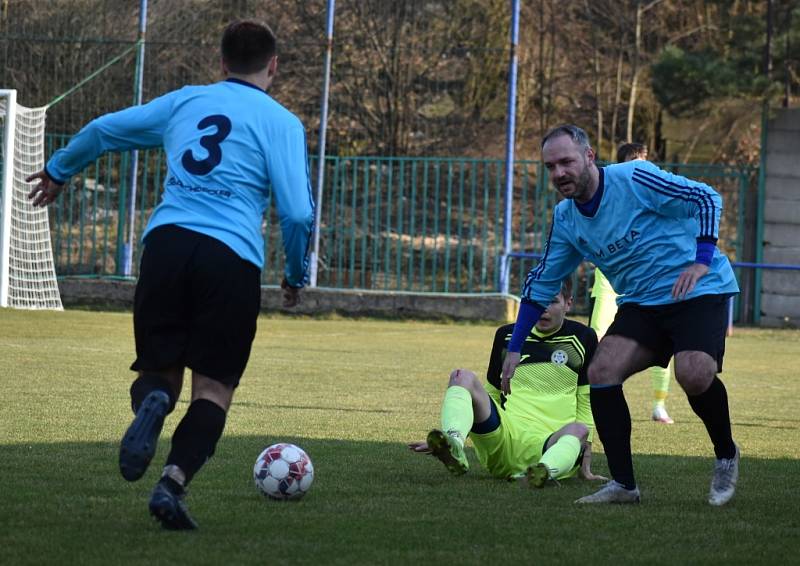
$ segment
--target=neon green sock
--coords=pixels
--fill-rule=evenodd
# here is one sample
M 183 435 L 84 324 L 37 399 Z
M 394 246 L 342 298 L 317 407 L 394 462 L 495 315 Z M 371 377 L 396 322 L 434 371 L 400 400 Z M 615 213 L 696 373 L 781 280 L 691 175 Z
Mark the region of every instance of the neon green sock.
M 671 374 L 671 363 L 667 368 L 662 368 L 659 366 L 655 366 L 650 369 L 652 387 L 654 397 L 653 408 L 664 406 L 668 393 Z
M 581 444 L 580 440 L 576 437 L 571 435 L 565 435 L 558 439 L 556 443 L 546 450 L 539 462 L 547 467 L 550 473 L 550 478 L 557 479 L 567 476 L 574 466 L 580 452 Z
M 441 414 L 441 424 L 443 432 L 451 436 L 454 434 L 459 437 L 463 444 L 466 439 L 469 432 L 473 425 L 474 414 L 471 395 L 468 389 L 457 385 L 449 387 L 445 394 Z

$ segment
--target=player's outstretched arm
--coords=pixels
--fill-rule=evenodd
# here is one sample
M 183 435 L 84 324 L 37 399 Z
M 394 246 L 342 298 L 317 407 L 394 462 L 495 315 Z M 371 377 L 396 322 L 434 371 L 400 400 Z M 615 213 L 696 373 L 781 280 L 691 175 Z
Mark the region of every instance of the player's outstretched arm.
M 511 395 L 511 389 L 510 382 L 516 368 L 520 364 L 521 354 L 519 351 L 508 351 L 503 362 L 503 366 L 501 382 L 501 391 L 506 395 Z
M 583 255 L 571 242 L 569 233 L 564 225 L 563 215 L 557 207 L 554 213 L 549 235 L 544 247 L 544 252 L 540 261 L 528 274 L 522 288 L 521 301 L 512 335 L 503 364 L 501 390 L 508 396 L 511 392 L 510 381 L 521 358 L 521 348 L 528 335 L 553 298 L 560 292 L 562 281 L 574 271 L 583 259 Z
M 586 480 L 593 481 L 608 481 L 606 477 L 592 473 L 591 468 L 592 453 L 591 446 L 591 442 L 586 442 L 584 445 L 584 452 L 579 473 L 580 477 Z
M 49 176 L 55 181 L 64 183 L 104 153 L 162 146 L 164 132 L 172 112 L 175 92 L 171 92 L 142 105 L 130 107 L 120 111 L 107 114 L 93 120 L 72 137 L 66 147 L 57 150 L 47 162 L 46 168 Z

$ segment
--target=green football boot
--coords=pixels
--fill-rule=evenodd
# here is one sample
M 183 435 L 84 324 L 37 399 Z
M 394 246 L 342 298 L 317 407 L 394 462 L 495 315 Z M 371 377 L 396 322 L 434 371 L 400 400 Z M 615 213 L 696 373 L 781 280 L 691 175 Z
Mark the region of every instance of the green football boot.
M 527 479 L 529 487 L 538 488 L 543 488 L 549 479 L 555 483 L 558 484 L 556 480 L 551 478 L 550 471 L 547 466 L 541 463 L 537 463 L 536 465 L 532 466 L 527 469 Z
M 463 444 L 456 438 L 450 436 L 439 430 L 434 429 L 427 434 L 427 442 L 432 454 L 444 464 L 451 474 L 456 475 L 463 475 L 469 470 L 469 464 L 465 455 Z

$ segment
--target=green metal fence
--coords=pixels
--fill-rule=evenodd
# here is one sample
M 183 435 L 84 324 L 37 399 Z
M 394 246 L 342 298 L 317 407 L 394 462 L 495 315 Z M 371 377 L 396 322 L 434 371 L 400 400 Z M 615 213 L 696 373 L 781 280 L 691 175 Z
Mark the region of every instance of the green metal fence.
M 499 263 L 503 245 L 504 163 L 498 159 L 387 157 L 328 157 L 325 164 L 318 285 L 324 287 L 443 293 L 492 293 L 498 291 Z M 106 154 L 71 181 L 73 188 L 58 200 L 51 215 L 53 245 L 57 272 L 62 275 L 121 276 L 123 245 L 128 228 L 128 154 Z M 516 161 L 512 227 L 514 251 L 541 252 L 557 196 L 547 184 L 546 172 L 538 161 Z M 669 169 L 709 183 L 722 194 L 726 205 L 719 244 L 732 260 L 741 260 L 746 213 L 746 193 L 751 190 L 752 170 L 713 165 L 663 165 Z M 135 226 L 139 238 L 152 210 L 160 199 L 166 164 L 163 150 L 141 151 Z M 283 253 L 276 214 L 272 209 L 264 224 L 266 265 L 262 276 L 265 284 L 278 284 L 283 274 Z M 578 310 L 584 309 L 592 270 L 587 263 L 576 275 Z M 516 292 L 535 259 L 515 259 L 512 264 L 510 289 Z M 63 136 L 48 136 L 48 155 L 66 142 Z M 316 158 L 311 156 L 310 170 L 316 174 Z M 142 249 L 137 245 L 136 258 Z
M 502 244 L 501 220 L 503 207 L 502 196 L 503 164 L 501 160 L 456 158 L 328 158 L 326 165 L 326 186 L 321 225 L 321 263 L 317 283 L 323 286 L 430 292 L 494 292 L 497 287 L 497 260 Z
M 718 247 L 733 261 L 741 261 L 744 256 L 746 219 L 756 211 L 748 209 L 748 193 L 756 190 L 756 169 L 744 166 L 740 167 L 712 164 L 688 164 L 658 163 L 662 168 L 708 184 L 713 187 L 722 195 L 724 206 L 724 216 L 721 221 Z M 517 182 L 523 189 L 515 194 L 513 213 L 514 251 L 538 253 L 542 251 L 553 208 L 558 199 L 554 190 L 548 186 L 546 170 L 537 162 L 523 162 L 527 167 L 520 173 L 519 164 L 516 172 Z M 574 274 L 575 308 L 576 312 L 586 312 L 588 308 L 590 289 L 593 279 L 594 266 L 586 261 Z M 513 258 L 511 265 L 511 293 L 518 293 L 527 274 L 536 264 L 538 260 L 534 258 Z M 735 319 L 740 321 L 742 314 L 741 297 L 737 296 L 734 306 Z M 740 282 L 752 273 L 737 273 Z M 535 173 L 535 182 L 529 181 L 527 175 Z M 745 279 L 745 286 L 753 285 Z

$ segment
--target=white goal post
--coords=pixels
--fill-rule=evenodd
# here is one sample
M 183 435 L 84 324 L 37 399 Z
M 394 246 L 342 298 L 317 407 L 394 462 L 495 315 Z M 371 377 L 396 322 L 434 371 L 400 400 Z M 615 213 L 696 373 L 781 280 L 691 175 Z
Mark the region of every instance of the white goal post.
M 16 104 L 16 90 L 0 89 L 0 134 L 2 138 L 0 145 L 0 166 L 2 173 L 2 183 L 0 193 L 0 307 L 27 309 L 63 309 L 55 274 L 47 208 L 34 208 L 26 197 L 32 185 L 24 181 L 26 177 L 42 168 L 44 163 L 44 132 L 46 108 L 27 108 Z

